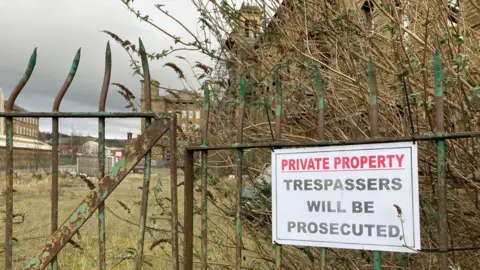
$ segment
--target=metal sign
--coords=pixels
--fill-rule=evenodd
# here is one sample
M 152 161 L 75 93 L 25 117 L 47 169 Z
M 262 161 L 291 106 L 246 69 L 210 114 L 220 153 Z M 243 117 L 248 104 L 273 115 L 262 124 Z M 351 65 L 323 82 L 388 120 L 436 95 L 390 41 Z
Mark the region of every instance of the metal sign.
M 272 227 L 273 241 L 279 244 L 403 252 L 415 252 L 420 249 L 420 232 L 418 186 L 417 145 L 410 142 L 398 143 L 376 144 L 274 150 L 272 154 L 272 204 L 273 222 Z

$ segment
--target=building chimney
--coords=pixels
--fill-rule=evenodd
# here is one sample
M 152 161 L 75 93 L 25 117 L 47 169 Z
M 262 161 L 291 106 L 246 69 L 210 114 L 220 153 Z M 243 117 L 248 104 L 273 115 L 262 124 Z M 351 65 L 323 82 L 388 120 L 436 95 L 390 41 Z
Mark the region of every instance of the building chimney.
M 128 132 L 127 135 L 127 140 L 131 140 L 132 139 L 132 135 L 134 135 L 130 132 Z

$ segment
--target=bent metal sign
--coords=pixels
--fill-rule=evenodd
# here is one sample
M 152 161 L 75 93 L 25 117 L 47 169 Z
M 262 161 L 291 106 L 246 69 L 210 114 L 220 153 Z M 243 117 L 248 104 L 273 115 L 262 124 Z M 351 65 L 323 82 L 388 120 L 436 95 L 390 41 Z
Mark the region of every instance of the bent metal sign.
M 273 242 L 277 244 L 403 252 L 417 252 L 420 248 L 420 231 L 418 185 L 417 145 L 410 142 L 403 143 L 391 143 L 275 150 L 272 154 L 272 213 L 273 217 L 272 230 Z

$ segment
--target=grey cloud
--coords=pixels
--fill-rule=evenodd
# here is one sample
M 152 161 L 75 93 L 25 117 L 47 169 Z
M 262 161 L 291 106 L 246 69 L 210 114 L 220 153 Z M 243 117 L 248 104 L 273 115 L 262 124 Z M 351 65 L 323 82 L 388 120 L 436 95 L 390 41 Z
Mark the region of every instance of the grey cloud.
M 120 0 L 55 1 L 55 5 L 51 5 L 49 1 L 26 0 L 22 1 L 1 1 L 0 6 L 0 31 L 2 35 L 0 42 L 0 86 L 7 98 L 24 71 L 33 48 L 38 47 L 38 55 L 36 68 L 29 82 L 17 99 L 17 104 L 31 111 L 50 111 L 55 97 L 67 75 L 77 48 L 82 47 L 82 56 L 77 74 L 60 107 L 60 111 L 98 111 L 98 102 L 104 71 L 104 54 L 106 42 L 110 40 L 113 61 L 111 82 L 119 82 L 128 87 L 137 97 L 140 104 L 140 76 L 133 77 L 129 64 L 129 58 L 122 48 L 100 30 L 109 30 L 134 43 L 138 43 L 138 37 L 142 38 L 147 50 L 159 52 L 174 45 L 172 41 L 150 26 L 140 22 L 133 14 L 129 13 Z M 198 87 L 193 78 L 193 74 L 187 63 L 173 56 L 151 63 L 152 77 L 160 82 L 164 87 L 185 88 L 173 70 L 162 66 L 168 61 L 173 61 L 182 68 L 194 87 Z M 188 27 L 194 30 L 197 26 L 198 16 L 195 8 L 189 0 L 163 1 L 170 13 L 178 17 Z M 126 132 L 132 131 L 135 135 L 140 132 L 140 121 L 133 119 L 116 119 L 107 122 L 107 137 L 126 138 Z M 185 31 L 169 19 L 159 13 L 153 6 L 153 1 L 135 1 L 135 6 L 150 15 L 153 20 L 177 35 L 184 35 Z M 72 125 L 77 132 L 93 135 L 97 134 L 97 120 L 93 119 L 77 120 L 62 120 L 61 128 L 68 133 Z M 128 111 L 125 100 L 118 94 L 116 86 L 111 86 L 107 102 L 107 111 Z M 206 58 L 193 51 L 175 54 L 185 56 L 192 64 L 196 61 L 206 62 Z M 51 120 L 45 119 L 41 121 L 41 130 L 50 130 Z

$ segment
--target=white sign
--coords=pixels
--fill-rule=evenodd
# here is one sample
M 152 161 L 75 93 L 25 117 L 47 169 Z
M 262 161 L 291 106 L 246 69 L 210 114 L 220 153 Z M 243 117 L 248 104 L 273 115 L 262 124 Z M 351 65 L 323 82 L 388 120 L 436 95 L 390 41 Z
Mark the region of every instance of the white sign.
M 390 143 L 275 150 L 272 154 L 272 241 L 278 244 L 386 251 L 405 252 L 413 253 L 420 249 L 420 229 L 418 187 L 418 170 L 417 145 L 410 142 L 403 143 Z

